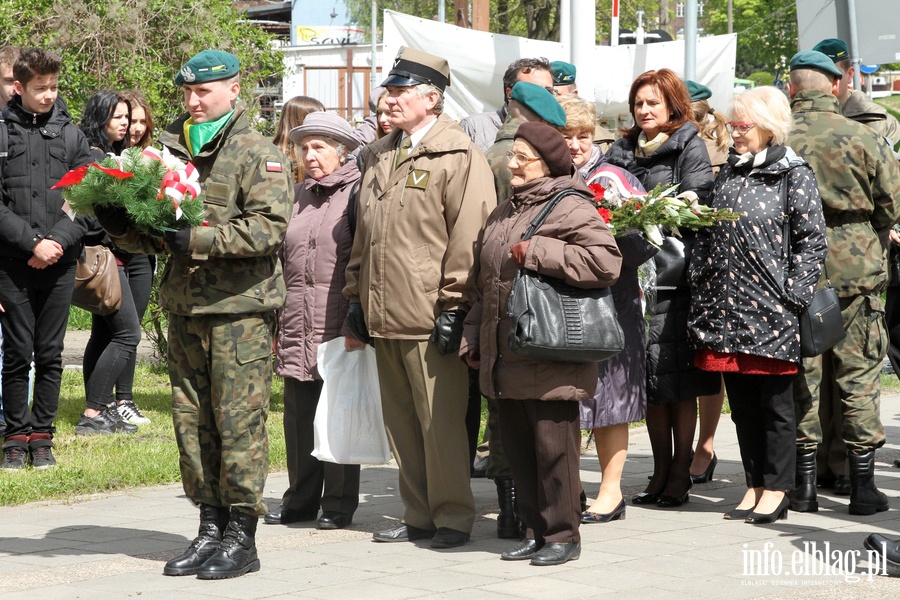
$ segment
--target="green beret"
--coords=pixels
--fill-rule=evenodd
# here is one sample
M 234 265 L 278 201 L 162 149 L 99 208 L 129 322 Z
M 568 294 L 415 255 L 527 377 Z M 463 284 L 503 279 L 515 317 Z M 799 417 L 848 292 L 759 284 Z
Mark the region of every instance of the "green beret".
M 685 80 L 685 84 L 689 93 L 691 102 L 694 102 L 707 99 L 712 96 L 712 91 L 706 86 L 691 80 Z
M 544 88 L 536 84 L 519 81 L 512 87 L 510 99 L 515 100 L 530 110 L 547 123 L 557 127 L 566 127 L 566 113 L 552 94 Z
M 799 69 L 816 69 L 838 79 L 842 78 L 842 73 L 834 64 L 830 58 L 821 52 L 811 50 L 809 51 L 802 51 L 795 54 L 790 61 L 790 72 Z
M 218 50 L 204 50 L 193 57 L 182 67 L 174 79 L 176 85 L 203 83 L 231 78 L 240 73 L 240 66 L 237 57 L 230 53 Z
M 554 85 L 574 85 L 576 82 L 576 67 L 570 63 L 562 61 L 553 61 L 551 64 L 551 71 Z
M 836 38 L 828 38 L 818 43 L 813 49 L 826 55 L 834 62 L 838 62 L 850 57 L 848 48 L 845 42 Z

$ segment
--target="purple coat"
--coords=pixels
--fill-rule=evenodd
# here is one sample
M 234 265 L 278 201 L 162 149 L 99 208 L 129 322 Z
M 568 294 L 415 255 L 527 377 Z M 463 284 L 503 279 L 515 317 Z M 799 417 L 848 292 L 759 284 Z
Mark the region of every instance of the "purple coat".
M 276 358 L 276 374 L 302 381 L 321 380 L 316 367 L 318 345 L 340 336 L 343 322 L 350 304 L 341 292 L 345 284 L 345 269 L 350 257 L 353 240 L 348 217 L 348 201 L 353 184 L 361 178 L 355 162 L 351 160 L 333 173 L 319 180 L 308 178 L 295 186 L 295 199 L 282 252 L 282 256 L 287 294 L 285 305 L 279 316 Z

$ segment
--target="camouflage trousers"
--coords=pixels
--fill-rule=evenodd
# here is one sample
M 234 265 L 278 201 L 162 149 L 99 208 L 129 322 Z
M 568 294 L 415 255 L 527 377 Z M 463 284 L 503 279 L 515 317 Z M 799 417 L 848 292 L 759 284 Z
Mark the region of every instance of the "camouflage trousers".
M 274 313 L 230 315 L 169 316 L 168 357 L 172 394 L 172 415 L 180 456 L 180 467 L 184 491 L 191 501 L 215 506 L 236 507 L 247 513 L 262 515 L 268 511 L 262 496 L 268 469 L 268 442 L 266 429 L 272 378 L 272 343 L 275 321 Z
M 841 299 L 842 318 L 847 337 L 831 350 L 818 357 L 805 359 L 795 381 L 794 396 L 798 427 L 797 439 L 798 449 L 805 451 L 815 450 L 824 437 L 819 415 L 820 402 L 840 402 L 840 414 L 834 416 L 841 420 L 841 436 L 849 452 L 858 453 L 881 447 L 886 442 L 880 415 L 880 374 L 888 343 L 882 301 L 876 296 L 862 295 Z

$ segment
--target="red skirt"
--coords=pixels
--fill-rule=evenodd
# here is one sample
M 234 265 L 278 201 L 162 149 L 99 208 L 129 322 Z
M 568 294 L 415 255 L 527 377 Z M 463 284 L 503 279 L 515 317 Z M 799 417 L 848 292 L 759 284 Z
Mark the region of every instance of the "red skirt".
M 708 371 L 725 372 L 735 372 L 744 374 L 763 375 L 791 375 L 799 372 L 796 364 L 789 361 L 740 353 L 724 353 L 706 349 L 701 349 L 695 352 L 695 366 L 700 369 Z

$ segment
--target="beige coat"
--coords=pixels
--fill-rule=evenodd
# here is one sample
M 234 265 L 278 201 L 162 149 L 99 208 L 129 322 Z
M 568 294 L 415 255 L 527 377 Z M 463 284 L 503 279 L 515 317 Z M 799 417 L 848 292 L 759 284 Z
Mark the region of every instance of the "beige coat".
M 479 250 L 478 300 L 466 318 L 464 336 L 460 352 L 461 357 L 471 348 L 479 349 L 481 362 L 480 381 L 482 394 L 497 399 L 586 400 L 594 396 L 597 382 L 597 366 L 593 363 L 569 363 L 530 360 L 509 350 L 508 339 L 512 319 L 507 316 L 508 297 L 519 266 L 510 256 L 510 247 L 520 241 L 525 230 L 556 191 L 574 187 L 586 197 L 569 195 L 562 199 L 530 241 L 525 259 L 525 267 L 542 274 L 562 279 L 575 287 L 598 288 L 613 285 L 619 276 L 621 257 L 616 241 L 593 205 L 591 194 L 578 174 L 574 177 L 542 178 L 513 189 L 513 198 L 500 204 L 487 220 Z
M 394 167 L 401 131 L 397 128 L 389 135 L 364 148 L 358 161 L 363 175 L 354 247 L 346 272 L 345 297 L 362 305 L 369 331 L 373 337 L 424 340 L 431 334 L 435 319 L 442 311 L 469 308 L 475 301 L 474 260 L 475 245 L 486 218 L 496 204 L 492 173 L 483 155 L 454 121 L 443 114 L 398 168 Z

